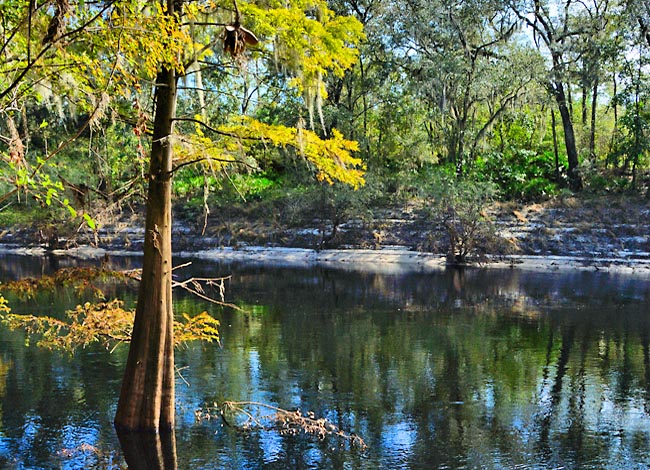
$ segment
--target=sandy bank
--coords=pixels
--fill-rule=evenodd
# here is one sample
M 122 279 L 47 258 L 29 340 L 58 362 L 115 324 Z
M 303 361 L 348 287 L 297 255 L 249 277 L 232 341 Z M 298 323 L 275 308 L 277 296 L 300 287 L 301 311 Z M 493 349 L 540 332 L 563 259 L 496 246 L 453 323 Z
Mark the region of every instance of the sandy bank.
M 307 249 L 248 247 L 242 249 L 223 248 L 201 251 L 194 253 L 179 253 L 178 256 L 220 261 L 252 263 L 262 265 L 301 267 L 324 266 L 355 270 L 383 272 L 432 271 L 446 269 L 446 258 L 438 254 L 417 252 L 399 248 L 372 250 L 353 249 L 347 250 L 327 250 L 317 251 Z M 565 271 L 570 270 L 624 273 L 650 277 L 650 260 L 609 258 L 591 258 L 560 256 L 540 256 L 514 255 L 491 260 L 471 267 L 483 269 L 515 269 L 539 271 Z
M 332 250 L 317 250 L 297 248 L 269 247 L 253 247 L 231 248 L 226 247 L 194 251 L 181 251 L 174 254 L 176 258 L 232 263 L 242 263 L 263 266 L 288 267 L 301 267 L 305 268 L 319 266 L 341 269 L 387 273 L 440 271 L 446 269 L 446 261 L 444 256 L 438 254 L 418 252 L 399 247 L 384 248 L 376 250 L 358 249 Z M 627 258 L 514 255 L 492 259 L 488 262 L 471 266 L 480 269 L 514 269 L 545 272 L 566 271 L 575 271 L 608 272 L 646 277 L 650 277 L 650 259 Z M 141 252 L 124 250 L 111 250 L 84 245 L 65 250 L 55 250 L 50 253 L 59 256 L 66 256 L 84 260 L 100 259 L 104 257 L 141 256 Z M 0 254 L 9 254 L 43 256 L 47 254 L 46 250 L 39 247 L 26 248 L 0 245 Z

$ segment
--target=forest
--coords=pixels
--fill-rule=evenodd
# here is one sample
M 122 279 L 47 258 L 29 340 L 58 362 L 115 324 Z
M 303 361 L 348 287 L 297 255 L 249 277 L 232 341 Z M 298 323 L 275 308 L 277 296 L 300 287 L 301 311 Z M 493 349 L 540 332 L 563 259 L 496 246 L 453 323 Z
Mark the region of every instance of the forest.
M 542 201 L 570 193 L 644 195 L 648 185 L 650 8 L 644 1 L 348 1 L 298 2 L 287 7 L 261 2 L 187 2 L 177 31 L 171 33 L 160 9 L 133 2 L 5 1 L 0 9 L 1 55 L 0 82 L 1 225 L 35 227 L 46 241 L 55 232 L 92 231 L 115 222 L 125 212 L 139 212 L 146 198 L 146 178 L 152 139 L 156 74 L 161 64 L 175 67 L 179 78 L 174 121 L 173 198 L 177 216 L 203 231 L 210 217 L 226 216 L 234 207 L 282 214 L 282 224 L 302 224 L 317 211 L 334 212 L 330 219 L 359 216 L 374 208 L 401 205 L 410 200 L 430 200 L 465 191 L 492 200 Z M 299 31 L 281 25 L 295 25 L 301 9 Z

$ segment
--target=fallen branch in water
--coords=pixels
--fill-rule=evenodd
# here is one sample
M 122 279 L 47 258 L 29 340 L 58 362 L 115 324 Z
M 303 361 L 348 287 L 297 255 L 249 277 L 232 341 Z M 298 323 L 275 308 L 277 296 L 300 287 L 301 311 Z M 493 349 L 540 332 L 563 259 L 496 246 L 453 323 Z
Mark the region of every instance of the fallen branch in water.
M 338 437 L 363 450 L 368 448 L 363 439 L 355 434 L 345 432 L 324 418 L 316 418 L 313 412 L 303 413 L 299 410 L 291 411 L 260 402 L 244 401 L 239 402 L 231 401 L 225 401 L 220 404 L 216 403 L 212 406 L 199 409 L 195 411 L 195 416 L 198 421 L 210 420 L 220 417 L 226 425 L 241 431 L 248 431 L 253 429 L 276 430 L 285 435 L 295 435 L 301 432 L 314 436 L 321 440 L 330 437 Z

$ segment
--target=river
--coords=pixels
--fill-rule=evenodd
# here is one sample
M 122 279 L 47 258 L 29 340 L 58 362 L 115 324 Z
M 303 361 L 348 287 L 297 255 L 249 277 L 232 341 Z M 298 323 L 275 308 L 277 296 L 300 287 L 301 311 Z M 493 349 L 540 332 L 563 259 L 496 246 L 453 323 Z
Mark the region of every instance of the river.
M 232 276 L 226 285 L 226 300 L 240 306 L 244 311 L 223 309 L 179 293 L 174 310 L 192 315 L 206 310 L 221 321 L 221 345 L 188 343 L 177 350 L 177 427 L 175 433 L 175 458 L 178 469 L 450 469 L 648 468 L 650 458 L 650 281 L 640 277 L 592 272 L 549 273 L 474 269 L 384 274 L 336 269 L 273 268 L 197 260 L 177 275 Z M 97 346 L 69 354 L 43 350 L 21 332 L 0 327 L 0 468 L 23 469 L 124 468 L 123 451 L 112 425 L 127 348 L 121 345 L 112 352 Z M 226 400 L 258 402 L 323 417 L 347 433 L 361 437 L 368 446 L 364 449 L 336 436 L 285 435 L 276 430 L 237 430 L 219 418 L 198 420 L 195 412 Z M 14 311 L 59 315 L 86 299 L 71 289 L 40 293 L 31 301 L 8 296 Z M 0 276 L 5 280 L 48 272 L 54 267 L 50 259 L 4 255 L 0 259 Z M 115 287 L 106 294 L 124 298 L 128 306 L 134 301 L 134 291 Z M 119 266 L 138 267 L 139 259 L 121 258 Z

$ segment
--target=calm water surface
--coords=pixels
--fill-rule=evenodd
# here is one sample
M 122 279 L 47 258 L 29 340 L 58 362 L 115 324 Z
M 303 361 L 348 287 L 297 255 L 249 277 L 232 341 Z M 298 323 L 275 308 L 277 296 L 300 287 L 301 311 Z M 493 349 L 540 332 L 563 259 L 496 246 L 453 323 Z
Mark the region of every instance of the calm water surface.
M 247 313 L 221 310 L 187 297 L 178 297 L 175 311 L 196 314 L 206 309 L 221 320 L 222 345 L 191 344 L 178 351 L 176 454 L 179 469 L 304 469 L 443 469 L 649 468 L 650 462 L 650 280 L 595 273 L 554 274 L 471 270 L 439 273 L 375 274 L 319 269 L 267 269 L 196 262 L 181 275 L 214 276 L 232 274 L 226 298 L 243 307 Z M 112 353 L 93 347 L 71 356 L 39 349 L 20 332 L 8 332 L 3 326 L 0 330 L 0 469 L 124 468 L 124 458 L 112 425 L 127 349 L 120 347 Z M 286 408 L 310 411 L 363 438 L 369 448 L 361 450 L 335 438 L 317 439 L 303 435 L 284 436 L 274 431 L 238 432 L 217 420 L 196 422 L 194 410 L 223 400 L 258 401 Z M 85 300 L 69 290 L 41 294 L 31 302 L 10 298 L 14 311 L 59 314 Z M 51 263 L 41 258 L 0 256 L 0 276 L 6 280 L 50 271 Z M 108 292 L 132 302 L 134 293 L 117 289 Z M 136 268 L 138 260 L 121 260 L 124 264 Z

